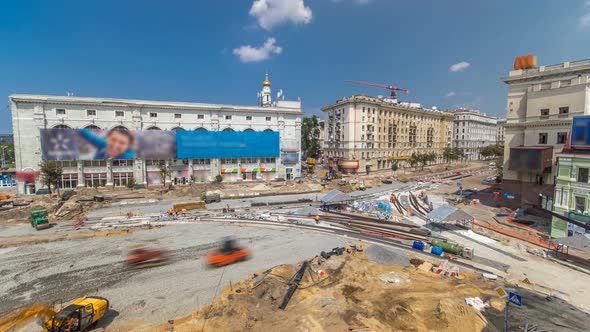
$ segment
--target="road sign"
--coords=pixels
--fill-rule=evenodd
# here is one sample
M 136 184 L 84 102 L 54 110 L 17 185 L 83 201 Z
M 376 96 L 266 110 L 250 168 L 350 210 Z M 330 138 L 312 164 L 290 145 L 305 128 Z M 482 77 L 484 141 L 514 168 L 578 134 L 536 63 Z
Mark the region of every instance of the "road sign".
M 494 289 L 494 290 L 498 295 L 500 298 L 504 298 L 508 296 L 508 294 L 504 289 L 503 287 L 498 287 Z
M 518 306 L 522 306 L 522 297 L 519 295 L 512 292 L 509 293 L 508 302 L 509 302 Z

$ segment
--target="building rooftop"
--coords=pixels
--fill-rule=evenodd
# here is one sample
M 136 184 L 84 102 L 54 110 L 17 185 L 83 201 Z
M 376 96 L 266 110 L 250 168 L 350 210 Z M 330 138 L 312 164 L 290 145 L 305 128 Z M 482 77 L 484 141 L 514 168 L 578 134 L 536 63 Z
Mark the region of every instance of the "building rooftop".
M 328 104 L 321 108 L 322 111 L 326 111 L 327 109 L 332 108 L 339 105 L 354 102 L 363 102 L 370 103 L 384 107 L 394 108 L 402 110 L 436 113 L 441 114 L 439 115 L 454 117 L 453 112 L 439 110 L 435 107 L 431 108 L 423 108 L 419 103 L 401 102 L 395 102 L 391 99 L 386 97 L 375 97 L 358 94 L 348 97 L 344 97 L 332 104 Z
M 506 84 L 514 81 L 531 79 L 555 75 L 586 73 L 590 73 L 590 59 L 584 59 L 586 60 L 571 61 L 567 61 L 559 64 L 540 66 L 528 69 L 514 70 L 510 71 L 508 77 L 503 77 L 502 79 Z
M 300 109 L 301 103 L 298 101 L 283 101 L 276 106 L 268 107 L 216 104 L 200 103 L 145 100 L 130 99 L 91 97 L 64 96 L 25 94 L 13 94 L 9 96 L 10 102 L 21 103 L 45 103 L 69 105 L 77 105 L 84 104 L 96 106 L 98 103 L 105 106 L 126 107 L 132 106 L 139 107 L 154 107 L 167 109 L 208 110 L 214 109 L 219 110 L 227 109 L 232 110 L 266 112 L 273 111 L 295 113 L 302 113 Z

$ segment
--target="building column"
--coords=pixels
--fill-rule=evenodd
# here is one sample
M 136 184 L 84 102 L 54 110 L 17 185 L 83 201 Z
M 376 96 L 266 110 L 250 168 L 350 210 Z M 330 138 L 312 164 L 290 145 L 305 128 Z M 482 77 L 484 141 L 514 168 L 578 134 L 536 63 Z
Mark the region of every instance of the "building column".
M 210 179 L 213 180 L 215 179 L 216 175 L 219 175 L 221 170 L 220 158 L 211 158 L 210 161 L 211 162 L 210 167 Z
M 193 159 L 188 159 L 188 180 L 190 184 L 192 179 L 194 175 L 193 163 Z
M 113 175 L 112 168 L 113 168 L 112 164 L 112 160 L 108 159 L 110 160 L 106 160 L 106 186 L 113 186 Z
M 171 178 L 171 174 L 166 176 L 165 183 L 163 184 L 170 184 L 172 182 Z M 167 170 L 170 170 L 170 160 L 165 160 L 165 166 Z
M 82 160 L 78 160 L 77 163 L 77 171 L 78 183 L 77 187 L 85 187 L 85 180 L 83 170 L 83 162 Z

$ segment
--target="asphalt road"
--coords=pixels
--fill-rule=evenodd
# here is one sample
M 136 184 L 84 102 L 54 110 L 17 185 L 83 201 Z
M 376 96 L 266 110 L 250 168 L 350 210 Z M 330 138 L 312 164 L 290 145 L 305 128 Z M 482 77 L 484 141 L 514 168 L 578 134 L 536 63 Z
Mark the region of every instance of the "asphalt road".
M 0 249 L 0 316 L 13 309 L 39 301 L 64 303 L 81 296 L 94 294 L 105 297 L 111 301 L 112 307 L 108 318 L 98 325 L 115 324 L 121 319 L 150 323 L 164 322 L 190 313 L 209 303 L 231 282 L 236 282 L 257 271 L 261 271 L 279 264 L 289 264 L 317 255 L 322 251 L 351 242 L 341 237 L 294 229 L 231 225 L 223 222 L 191 225 L 176 225 L 135 232 L 129 235 L 80 240 L 63 241 L 20 247 Z M 238 237 L 240 244 L 253 249 L 252 259 L 223 268 L 211 269 L 203 265 L 202 256 L 217 245 L 216 241 L 227 235 Z M 128 247 L 140 243 L 166 248 L 171 251 L 172 262 L 167 265 L 138 270 L 129 269 L 123 263 Z

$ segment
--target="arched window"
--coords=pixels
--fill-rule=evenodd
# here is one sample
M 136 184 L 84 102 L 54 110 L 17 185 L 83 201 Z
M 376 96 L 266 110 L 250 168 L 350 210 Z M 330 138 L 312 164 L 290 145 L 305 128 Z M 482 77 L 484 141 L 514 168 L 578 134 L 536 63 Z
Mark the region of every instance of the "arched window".
M 152 127 L 147 128 L 147 130 L 162 130 L 160 128 L 156 126 L 152 126 Z
M 71 129 L 71 127 L 67 125 L 63 124 L 60 124 L 55 126 L 54 125 L 53 129 Z
M 186 130 L 180 127 L 174 127 L 176 128 L 172 128 L 171 131 L 184 131 Z
M 226 128 L 222 130 L 225 132 L 231 132 L 235 131 L 231 128 Z
M 209 131 L 205 128 L 201 127 L 197 128 L 196 127 L 195 131 Z
M 245 132 L 254 132 L 254 130 L 250 128 L 248 128 L 243 131 Z
M 93 132 L 100 132 L 101 130 L 101 128 L 95 125 L 89 125 L 84 128 L 88 129 Z
M 265 129 L 264 132 L 273 132 L 273 130 L 271 129 Z

